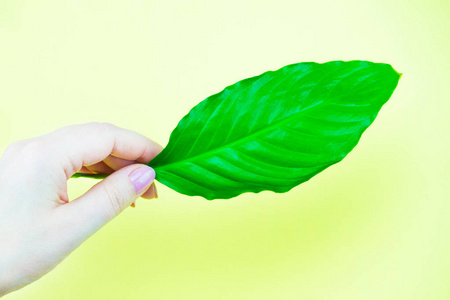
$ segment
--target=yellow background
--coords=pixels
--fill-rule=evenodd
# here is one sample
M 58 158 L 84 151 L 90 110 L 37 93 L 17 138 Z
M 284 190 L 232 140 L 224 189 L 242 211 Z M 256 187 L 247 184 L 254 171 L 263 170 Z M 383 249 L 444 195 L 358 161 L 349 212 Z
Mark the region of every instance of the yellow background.
M 33 299 L 259 299 L 450 299 L 450 203 L 449 198 L 450 58 L 450 4 L 444 0 L 298 1 L 206 1 L 128 1 L 1 0 L 0 6 L 0 146 L 2 151 L 11 142 L 44 134 L 66 125 L 94 121 L 106 121 L 141 133 L 164 145 L 177 122 L 193 106 L 208 96 L 239 80 L 295 62 L 361 59 L 392 64 L 403 76 L 396 91 L 354 150 L 344 160 L 286 194 L 267 192 L 243 195 L 230 200 L 207 201 L 201 198 L 183 196 L 159 184 L 158 200 L 138 200 L 136 209 L 128 209 L 90 239 L 53 271 L 36 282 L 7 296 L 4 300 Z M 86 179 L 71 179 L 69 183 L 70 197 L 78 197 L 97 181 Z

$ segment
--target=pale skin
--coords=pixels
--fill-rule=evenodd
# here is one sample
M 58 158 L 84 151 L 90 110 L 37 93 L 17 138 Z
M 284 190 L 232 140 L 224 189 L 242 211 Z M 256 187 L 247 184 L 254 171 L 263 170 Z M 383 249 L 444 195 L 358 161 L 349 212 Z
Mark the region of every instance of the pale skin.
M 154 180 L 154 171 L 145 164 L 155 157 L 162 149 L 160 145 L 135 132 L 106 123 L 88 123 L 64 127 L 45 135 L 13 143 L 4 152 L 0 160 L 0 297 L 24 286 L 38 279 L 51 270 L 88 238 L 127 207 L 132 206 L 139 197 L 150 199 L 157 197 Z M 67 192 L 67 181 L 75 172 L 112 174 L 96 184 L 79 198 L 69 200 Z M 153 173 L 153 177 L 146 177 L 136 186 L 136 175 L 143 172 Z

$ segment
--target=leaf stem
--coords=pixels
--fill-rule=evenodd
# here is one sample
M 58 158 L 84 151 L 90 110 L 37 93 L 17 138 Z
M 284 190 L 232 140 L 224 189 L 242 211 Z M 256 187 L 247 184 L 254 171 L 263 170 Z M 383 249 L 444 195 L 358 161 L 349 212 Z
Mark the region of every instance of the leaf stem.
M 78 178 L 82 177 L 87 178 L 102 179 L 106 178 L 109 174 L 99 174 L 81 173 L 76 173 L 72 175 L 71 178 Z

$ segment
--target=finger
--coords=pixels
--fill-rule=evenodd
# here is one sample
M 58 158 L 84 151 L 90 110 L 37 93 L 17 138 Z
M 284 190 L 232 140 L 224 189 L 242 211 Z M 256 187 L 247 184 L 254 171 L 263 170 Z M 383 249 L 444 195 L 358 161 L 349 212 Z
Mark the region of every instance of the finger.
M 84 166 L 78 171 L 82 173 L 87 173 L 92 174 L 93 172 Z
M 109 174 L 115 171 L 103 162 L 99 162 L 90 166 L 84 166 L 88 169 L 94 173 L 103 174 Z
M 86 124 L 66 126 L 51 133 L 44 136 L 49 152 L 52 151 L 51 159 L 59 164 L 59 165 L 65 172 L 68 179 L 84 165 L 92 165 L 101 161 L 110 155 L 124 159 L 146 163 L 152 159 L 162 150 L 161 146 L 140 134 L 130 130 L 124 129 L 108 123 L 86 123 Z
M 121 169 L 113 173 L 106 178 L 95 185 L 87 192 L 80 197 L 66 204 L 60 206 L 55 209 L 54 217 L 53 221 L 59 230 L 60 235 L 67 238 L 68 247 L 75 248 L 109 221 L 130 205 L 149 188 L 155 177 L 155 173 L 153 169 L 145 165 L 139 164 L 135 164 Z
M 158 196 L 156 186 L 154 181 L 149 188 L 147 190 L 141 197 L 147 199 L 154 199 L 158 198 Z
M 112 155 L 110 155 L 104 159 L 103 162 L 109 167 L 114 170 L 117 170 L 132 164 L 135 164 L 136 162 L 137 161 L 132 161 L 116 157 Z

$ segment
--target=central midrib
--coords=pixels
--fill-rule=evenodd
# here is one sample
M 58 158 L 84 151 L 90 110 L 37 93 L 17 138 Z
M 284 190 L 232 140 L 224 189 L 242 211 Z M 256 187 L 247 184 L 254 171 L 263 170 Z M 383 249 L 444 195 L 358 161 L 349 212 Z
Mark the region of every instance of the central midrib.
M 189 157 L 177 161 L 162 165 L 162 166 L 155 167 L 155 170 L 160 170 L 169 166 L 184 163 L 184 162 L 198 159 L 200 157 L 206 156 L 210 156 L 215 153 L 219 152 L 226 148 L 229 148 L 234 145 L 241 143 L 246 140 L 253 136 L 261 134 L 274 128 L 273 127 L 281 125 L 286 122 L 295 117 L 299 117 L 299 115 L 305 111 L 315 107 L 323 103 L 323 101 L 319 101 L 319 102 L 315 104 L 303 109 L 299 112 L 286 117 L 266 127 L 259 129 L 255 131 L 249 135 L 237 139 L 232 142 L 223 145 L 219 147 L 212 150 Z M 151 166 L 151 164 L 148 165 Z

